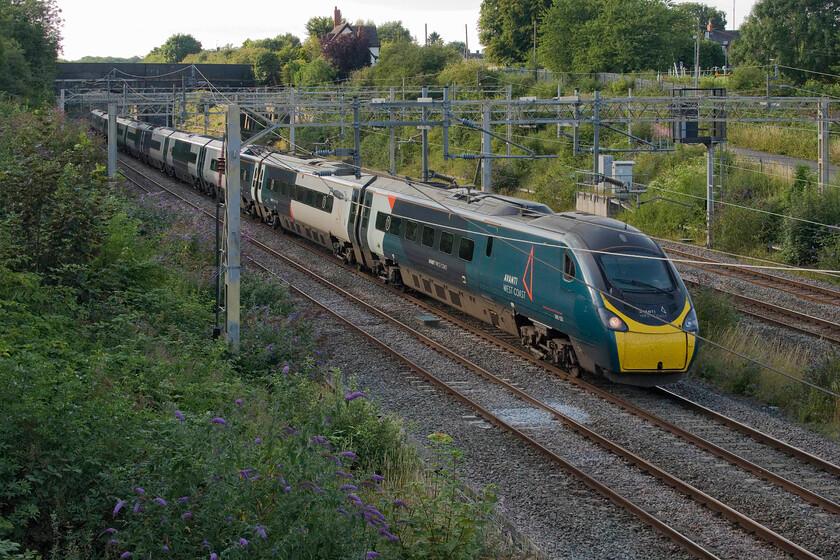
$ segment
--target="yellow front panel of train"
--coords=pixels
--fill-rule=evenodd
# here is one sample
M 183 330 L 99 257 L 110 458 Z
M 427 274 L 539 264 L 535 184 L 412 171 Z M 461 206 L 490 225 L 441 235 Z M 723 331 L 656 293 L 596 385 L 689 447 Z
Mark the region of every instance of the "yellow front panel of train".
M 684 370 L 687 363 L 687 334 L 680 332 L 659 334 L 631 332 L 615 332 L 621 368 L 622 371 L 644 370 Z M 661 361 L 661 369 L 659 365 Z

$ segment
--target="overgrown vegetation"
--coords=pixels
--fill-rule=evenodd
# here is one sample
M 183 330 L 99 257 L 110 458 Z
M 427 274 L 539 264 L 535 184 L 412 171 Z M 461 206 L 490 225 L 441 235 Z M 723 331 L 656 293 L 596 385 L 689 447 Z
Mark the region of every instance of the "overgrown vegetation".
M 101 169 L 101 151 L 84 137 L 83 129 L 48 111 L 32 115 L 15 106 L 0 103 L 0 169 L 5 170 L 0 186 L 0 383 L 5 388 L 0 397 L 0 558 L 31 558 L 199 557 L 361 558 L 465 558 L 506 556 L 492 544 L 486 522 L 494 499 L 490 492 L 469 503 L 459 499 L 458 452 L 446 436 L 436 435 L 431 445 L 438 462 L 430 472 L 423 469 L 395 417 L 380 417 L 378 406 L 353 384 L 343 385 L 340 372 L 326 368 L 329 346 L 312 334 L 318 318 L 296 310 L 285 289 L 266 278 L 244 275 L 241 353 L 232 357 L 225 344 L 211 339 L 212 233 L 207 224 L 183 208 L 149 197 L 129 202 L 107 187 Z

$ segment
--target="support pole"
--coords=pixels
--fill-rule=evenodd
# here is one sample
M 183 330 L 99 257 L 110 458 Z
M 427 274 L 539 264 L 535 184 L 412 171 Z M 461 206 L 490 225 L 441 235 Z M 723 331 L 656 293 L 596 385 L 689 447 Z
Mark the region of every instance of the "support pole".
M 226 213 L 225 218 L 226 249 L 225 254 L 225 288 L 226 340 L 230 345 L 232 352 L 237 353 L 239 348 L 240 334 L 240 252 L 241 248 L 240 221 L 240 109 L 237 104 L 230 104 L 226 110 L 226 177 L 225 200 Z
M 450 121 L 449 117 L 450 109 L 450 101 L 449 86 L 444 86 L 443 91 L 443 136 L 443 161 L 449 161 L 449 135 Z
M 206 101 L 204 104 L 204 134 L 207 135 L 209 126 L 210 119 L 209 110 L 209 105 Z
M 710 142 L 707 146 L 707 235 L 706 246 L 711 249 L 713 242 L 713 225 L 714 203 L 714 144 Z
M 113 180 L 116 175 L 117 167 L 117 130 L 116 115 L 117 107 L 116 103 L 108 103 L 108 177 Z
M 511 111 L 512 89 L 512 85 L 508 85 L 506 94 L 507 100 L 507 120 L 508 122 L 506 126 L 507 138 L 506 150 L 507 156 L 511 156 L 512 129 L 512 125 L 511 121 L 512 117 Z
M 62 113 L 65 112 L 65 91 L 66 91 L 63 87 L 60 92 L 59 103 L 59 109 Z
M 573 131 L 573 154 L 576 158 L 580 153 L 579 133 L 580 115 L 580 100 L 579 89 L 575 87 L 574 94 L 577 100 L 574 107 L 574 117 L 575 119 Z
M 595 89 L 594 96 L 594 111 L 593 120 L 594 124 L 593 145 L 593 173 L 596 177 L 600 172 L 599 152 L 600 152 L 599 144 L 600 122 L 600 91 Z
M 488 157 L 492 154 L 491 145 L 491 136 L 486 132 L 482 134 L 482 150 L 484 157 L 482 161 L 482 192 L 492 192 L 492 158 Z M 491 107 L 489 103 L 483 104 L 483 117 L 482 128 L 489 131 L 491 124 Z
M 389 147 L 390 159 L 390 165 L 389 172 L 396 175 L 395 154 L 396 149 L 395 132 L 395 126 L 389 126 L 389 139 L 390 143 Z M 394 122 L 396 115 L 395 110 L 392 106 L 389 110 L 389 118 L 391 122 Z M 395 88 L 392 86 L 389 91 L 389 98 L 391 102 L 395 102 Z
M 558 122 L 557 127 L 557 138 L 562 138 L 561 130 L 561 126 L 560 122 L 561 114 L 560 106 L 558 104 L 557 113 Z M 558 82 L 557 89 L 557 99 L 559 104 L 562 95 L 562 86 L 560 82 Z
M 295 134 L 296 112 L 296 104 L 295 87 L 290 89 L 289 97 L 290 109 L 289 108 L 290 118 L 290 134 L 289 138 L 290 146 L 290 150 L 293 154 L 295 152 L 296 140 Z
M 632 147 L 633 140 L 631 136 L 632 136 L 632 110 L 631 106 L 632 100 L 632 88 L 629 88 L 628 91 L 627 120 L 628 118 L 628 135 L 627 142 L 628 140 L 628 145 Z
M 830 122 L 828 118 L 829 110 L 829 101 L 823 98 L 818 105 L 818 116 L 817 120 L 818 132 L 818 187 L 820 194 L 824 193 L 830 179 L 830 161 L 829 157 L 830 153 Z
M 356 178 L 361 178 L 361 168 L 360 137 L 360 105 L 358 97 L 353 97 L 353 120 L 354 142 L 354 151 L 353 158 L 355 169 L 355 174 Z
M 424 124 L 421 132 L 422 144 L 422 181 L 426 183 L 429 179 L 428 164 L 428 127 Z M 429 120 L 429 110 L 424 103 L 422 110 L 422 121 L 425 122 Z M 427 98 L 428 94 L 428 87 L 423 85 L 421 94 L 422 98 Z

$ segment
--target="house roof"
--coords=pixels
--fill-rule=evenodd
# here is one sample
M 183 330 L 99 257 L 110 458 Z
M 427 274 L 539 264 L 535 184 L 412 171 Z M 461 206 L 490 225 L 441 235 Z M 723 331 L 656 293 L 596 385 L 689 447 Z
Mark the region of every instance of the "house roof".
M 740 30 L 714 30 L 706 32 L 706 38 L 718 44 L 723 45 L 725 43 L 730 44 L 740 37 Z
M 371 47 L 380 47 L 381 45 L 376 26 L 360 26 L 367 38 Z M 338 26 L 334 27 L 335 28 L 326 35 L 330 39 L 346 32 L 355 32 L 358 28 L 345 22 Z

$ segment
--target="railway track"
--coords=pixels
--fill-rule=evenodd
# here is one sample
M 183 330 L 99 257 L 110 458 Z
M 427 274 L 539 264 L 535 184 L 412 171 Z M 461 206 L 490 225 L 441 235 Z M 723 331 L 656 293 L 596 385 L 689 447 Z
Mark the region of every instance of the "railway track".
M 490 391 L 476 389 L 477 379 L 489 380 L 522 401 L 517 407 L 541 411 L 574 432 L 580 434 L 634 465 L 639 473 L 650 473 L 667 486 L 679 488 L 682 492 L 738 524 L 746 530 L 762 537 L 786 553 L 803 558 L 814 558 L 818 556 L 758 522 L 728 506 L 718 498 L 683 481 L 618 442 L 610 440 L 570 417 L 560 413 L 546 401 L 518 388 L 518 383 L 507 382 L 483 367 L 461 358 L 450 350 L 437 348 L 436 352 L 441 352 L 458 361 L 461 367 L 471 370 L 476 379 L 453 384 L 445 382 L 423 368 L 413 369 L 429 382 L 450 392 L 477 411 L 483 418 L 507 430 L 515 427 L 494 411 L 492 406 L 476 402 L 462 390 L 465 384 L 470 387 L 469 393 Z M 617 406 L 628 416 L 642 419 L 658 429 L 677 436 L 708 453 L 712 454 L 782 488 L 819 507 L 832 518 L 838 514 L 836 500 L 840 492 L 826 496 L 787 479 L 774 473 L 772 469 L 755 464 L 733 452 L 694 435 L 690 431 L 655 416 L 644 408 L 629 403 L 609 392 L 580 380 L 568 379 L 569 383 L 587 394 L 594 393 L 598 398 Z M 683 539 L 692 540 L 683 533 L 697 532 L 689 527 L 666 529 L 663 520 L 651 515 L 644 504 L 636 504 L 626 496 L 616 496 L 608 488 L 602 489 L 603 482 L 589 480 L 586 476 L 593 477 L 585 472 L 577 473 L 580 468 L 566 461 L 567 465 L 559 462 L 570 473 L 615 503 L 619 504 L 659 530 L 666 533 L 688 551 L 701 557 L 716 557 L 714 552 L 697 543 L 691 544 Z M 540 362 L 522 350 L 497 340 L 465 321 L 444 313 L 438 306 L 414 299 L 412 305 L 421 305 L 428 311 L 442 316 L 459 328 L 468 328 L 470 333 L 503 348 L 522 361 L 551 372 L 552 376 L 567 377 L 564 373 L 552 370 L 544 362 Z M 806 479 L 819 479 L 822 487 L 837 486 L 838 468 L 827 462 L 821 466 L 815 456 L 809 462 L 800 452 L 798 462 L 808 461 L 808 465 L 815 468 L 800 477 Z M 536 440 L 533 435 L 520 430 L 516 437 L 538 449 L 547 457 L 558 454 L 551 446 Z M 404 322 L 394 327 L 418 337 L 418 333 Z M 796 454 L 795 450 L 777 441 L 783 450 L 779 455 Z M 711 411 L 695 412 L 693 423 L 698 424 L 697 417 L 708 418 Z M 428 347 L 441 346 L 440 342 L 435 342 L 426 336 L 422 343 Z M 377 312 L 380 321 L 391 320 L 393 314 Z M 715 418 L 714 423 L 731 427 L 729 419 Z M 759 442 L 769 441 L 754 433 L 746 439 Z M 778 464 L 784 458 L 774 457 L 768 460 Z M 412 361 L 401 354 L 399 359 L 406 363 Z M 309 271 L 310 263 L 297 265 Z M 366 283 L 377 284 L 372 279 L 365 277 Z M 684 411 L 692 407 L 682 403 Z M 377 335 L 375 344 L 382 347 Z M 497 396 L 490 399 L 502 399 L 511 398 Z M 561 437 L 554 433 L 548 439 Z M 787 470 L 798 471 L 797 466 Z

